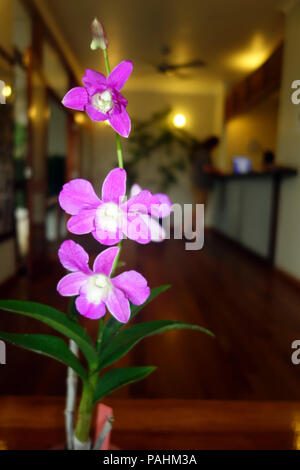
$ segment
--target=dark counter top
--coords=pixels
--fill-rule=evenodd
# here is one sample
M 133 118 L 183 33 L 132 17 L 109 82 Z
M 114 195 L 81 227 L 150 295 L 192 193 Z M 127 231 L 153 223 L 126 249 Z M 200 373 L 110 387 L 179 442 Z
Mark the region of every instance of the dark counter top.
M 161 449 L 225 449 L 232 450 L 241 449 L 245 450 L 268 449 L 297 449 L 299 445 L 299 436 L 295 424 L 300 414 L 300 402 L 270 401 L 247 401 L 237 400 L 233 401 L 165 399 L 124 399 L 105 399 L 105 404 L 113 408 L 116 416 L 112 433 L 112 443 L 120 449 Z M 0 450 L 39 450 L 48 449 L 64 441 L 65 436 L 63 411 L 65 404 L 64 397 L 46 396 L 1 396 Z

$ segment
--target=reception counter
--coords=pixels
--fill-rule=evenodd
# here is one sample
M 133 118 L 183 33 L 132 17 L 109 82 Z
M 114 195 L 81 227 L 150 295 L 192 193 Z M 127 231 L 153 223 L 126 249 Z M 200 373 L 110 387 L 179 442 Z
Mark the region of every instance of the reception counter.
M 227 174 L 213 173 L 214 181 L 214 187 L 211 202 L 211 224 L 214 229 L 273 264 L 274 260 L 281 183 L 283 179 L 297 176 L 297 170 L 284 167 L 277 167 L 266 171 L 243 174 Z

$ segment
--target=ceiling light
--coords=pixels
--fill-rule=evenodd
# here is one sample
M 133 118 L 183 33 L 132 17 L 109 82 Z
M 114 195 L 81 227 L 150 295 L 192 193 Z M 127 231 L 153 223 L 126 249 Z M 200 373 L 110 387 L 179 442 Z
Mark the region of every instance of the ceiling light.
M 175 127 L 180 128 L 184 127 L 186 123 L 186 117 L 182 114 L 178 114 L 174 116 L 173 123 Z
M 6 98 L 10 97 L 12 93 L 12 89 L 11 86 L 7 85 L 5 85 L 2 90 L 2 95 Z
M 266 45 L 265 38 L 260 34 L 255 34 L 252 39 L 248 45 L 248 47 L 234 53 L 228 58 L 228 64 L 236 69 L 245 71 L 250 72 L 259 68 L 267 59 L 270 55 L 271 51 L 269 49 Z

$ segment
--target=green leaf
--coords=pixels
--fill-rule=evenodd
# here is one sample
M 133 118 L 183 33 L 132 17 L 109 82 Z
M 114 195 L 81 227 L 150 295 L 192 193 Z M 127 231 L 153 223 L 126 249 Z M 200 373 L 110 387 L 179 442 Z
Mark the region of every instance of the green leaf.
M 92 345 L 90 337 L 80 325 L 69 318 L 66 314 L 46 305 L 41 304 L 34 302 L 15 300 L 0 300 L 0 309 L 33 318 L 42 322 L 48 325 L 69 338 L 74 340 L 82 351 L 91 367 L 96 367 L 98 360 L 97 354 Z
M 99 370 L 103 369 L 122 357 L 141 340 L 146 337 L 158 334 L 164 333 L 164 332 L 176 329 L 187 329 L 200 331 L 209 335 L 214 336 L 210 331 L 200 326 L 171 320 L 157 320 L 159 321 L 146 322 L 134 325 L 125 329 L 116 336 L 104 347 L 103 347 L 100 359 Z
M 52 335 L 34 334 L 16 334 L 0 331 L 0 338 L 22 348 L 30 350 L 34 352 L 48 356 L 59 361 L 72 368 L 83 380 L 87 379 L 87 372 L 74 354 L 70 350 L 68 346 L 63 339 Z
M 119 322 L 111 316 L 106 323 L 103 330 L 102 344 L 104 348 L 106 343 L 120 331 L 125 325 Z M 150 295 L 144 304 L 137 306 L 131 304 L 131 315 L 130 320 L 142 309 L 159 295 L 171 287 L 170 285 L 163 285 L 152 289 Z
M 79 316 L 79 314 L 76 307 L 76 300 L 77 296 L 73 296 L 75 297 L 71 297 L 68 306 L 68 315 L 72 321 L 78 322 Z
M 96 403 L 100 400 L 119 388 L 128 384 L 139 381 L 145 378 L 157 368 L 155 367 L 150 366 L 146 367 L 128 367 L 116 369 L 109 371 L 100 377 L 97 384 L 94 399 L 94 403 Z
M 152 289 L 151 290 L 150 296 L 148 298 L 145 303 L 139 306 L 133 305 L 131 305 L 131 319 L 138 313 L 148 304 L 158 296 L 167 290 L 172 286 L 170 285 L 163 285 Z

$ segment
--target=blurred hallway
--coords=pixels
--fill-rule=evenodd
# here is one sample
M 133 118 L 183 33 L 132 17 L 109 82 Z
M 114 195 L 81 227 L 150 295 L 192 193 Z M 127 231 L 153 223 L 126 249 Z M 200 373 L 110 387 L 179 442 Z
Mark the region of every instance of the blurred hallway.
M 137 320 L 175 319 L 199 324 L 211 329 L 216 335 L 216 340 L 196 332 L 173 331 L 160 336 L 146 339 L 122 360 L 117 365 L 157 365 L 159 370 L 142 382 L 128 387 L 113 395 L 117 397 L 222 399 L 287 400 L 299 400 L 299 369 L 290 360 L 292 340 L 300 336 L 300 322 L 298 309 L 300 293 L 289 281 L 270 269 L 262 262 L 226 240 L 208 232 L 203 250 L 195 252 L 185 251 L 183 241 L 174 240 L 142 247 L 134 245 L 127 241 L 126 263 L 144 273 L 152 287 L 170 282 L 173 287 L 143 310 Z M 0 379 L 1 394 L 43 394 L 64 395 L 65 367 L 54 361 L 26 351 L 16 350 L 8 344 L 7 357 L 7 367 L 2 367 Z M 62 310 L 66 309 L 67 302 L 52 289 L 63 272 L 53 253 L 49 260 L 40 261 L 46 270 L 33 282 L 21 276 L 1 287 L 0 296 L 7 298 L 17 297 L 50 304 Z M 10 314 L 1 312 L 3 330 L 18 332 L 49 332 L 48 327 L 42 327 L 32 320 L 15 316 L 13 322 Z M 97 322 L 84 320 L 84 324 L 91 334 L 96 335 Z M 93 243 L 89 237 L 86 243 Z
M 74 407 L 76 433 L 68 435 L 68 448 L 76 447 L 79 441 L 88 447 L 97 403 L 112 399 L 117 434 L 122 427 L 118 447 L 129 450 L 137 443 L 128 429 L 131 425 L 145 448 L 164 437 L 166 445 L 193 445 L 197 448 L 223 446 L 227 448 L 300 448 L 300 334 L 300 64 L 298 48 L 300 41 L 300 0 L 242 0 L 219 0 L 153 1 L 119 0 L 110 3 L 93 0 L 0 0 L 0 306 L 37 317 L 45 322 L 0 310 L 0 448 L 50 448 L 72 414 L 71 398 L 83 396 L 78 410 Z M 114 338 L 114 328 L 103 330 L 101 315 L 113 313 L 119 321 L 129 320 L 130 304 L 142 304 L 154 287 L 171 286 L 127 323 L 136 327 Z M 173 331 L 144 339 L 116 363 L 112 361 L 143 334 L 169 328 Z M 78 320 L 90 337 L 67 317 L 69 304 L 68 294 L 77 296 Z M 96 256 L 108 246 L 117 247 L 126 233 L 119 260 L 117 248 L 103 254 L 91 270 L 85 265 L 89 254 L 91 267 Z M 73 390 L 72 369 L 83 380 L 84 390 Z M 214 332 L 215 338 L 196 331 L 197 325 Z M 74 272 L 59 284 L 59 294 L 55 288 L 67 271 Z M 113 370 L 102 370 L 107 356 Z M 12 346 L 19 343 L 42 355 Z M 63 341 L 47 335 L 64 333 Z M 67 411 L 64 416 L 62 403 L 67 395 Z M 76 345 L 85 354 L 77 359 Z M 47 310 L 47 304 L 61 311 Z

